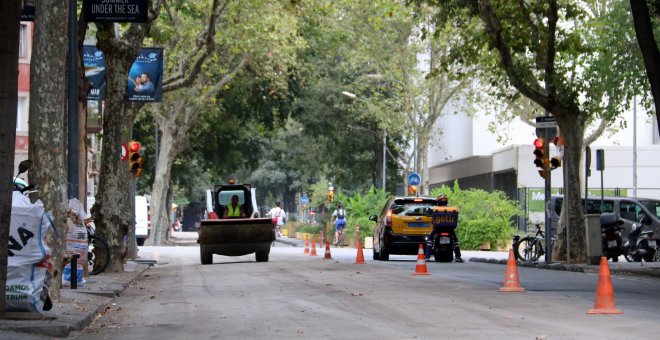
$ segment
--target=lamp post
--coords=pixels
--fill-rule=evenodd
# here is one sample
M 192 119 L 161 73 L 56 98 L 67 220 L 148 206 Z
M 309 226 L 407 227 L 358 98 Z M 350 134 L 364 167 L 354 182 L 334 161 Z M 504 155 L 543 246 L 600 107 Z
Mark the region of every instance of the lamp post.
M 387 147 L 386 145 L 387 141 L 387 131 L 384 127 L 383 132 L 383 152 L 382 175 L 382 185 L 381 187 L 384 191 L 386 188 L 386 159 L 387 153 L 386 155 Z M 360 100 L 365 101 L 362 99 L 357 97 L 357 95 L 350 92 L 344 91 L 341 92 L 341 94 L 353 100 Z

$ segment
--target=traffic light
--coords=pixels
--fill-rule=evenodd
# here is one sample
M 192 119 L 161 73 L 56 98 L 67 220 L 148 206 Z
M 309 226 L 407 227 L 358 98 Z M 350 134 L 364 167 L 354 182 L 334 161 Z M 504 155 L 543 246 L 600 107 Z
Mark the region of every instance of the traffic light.
M 550 165 L 553 170 L 561 166 L 561 161 L 560 157 L 555 156 L 550 159 Z
M 327 197 L 328 201 L 329 202 L 333 202 L 334 200 L 334 192 L 332 191 L 328 191 Z
M 135 177 L 140 177 L 143 171 L 142 164 L 145 160 L 141 157 L 140 152 L 141 146 L 139 142 L 135 141 L 130 141 L 128 144 L 128 164 L 130 172 L 135 172 Z
M 545 149 L 545 142 L 543 138 L 539 138 L 535 139 L 533 144 L 534 144 L 535 149 L 533 153 L 536 157 L 534 161 L 535 167 L 544 168 L 546 167 L 546 157 L 544 147 Z

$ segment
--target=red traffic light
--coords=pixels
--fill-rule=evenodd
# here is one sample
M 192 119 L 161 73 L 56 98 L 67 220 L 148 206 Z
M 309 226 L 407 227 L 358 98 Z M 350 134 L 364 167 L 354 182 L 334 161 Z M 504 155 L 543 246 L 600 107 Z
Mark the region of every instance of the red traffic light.
M 139 151 L 141 147 L 140 143 L 135 141 L 131 141 L 130 143 L 129 141 L 129 149 L 131 152 L 135 152 Z
M 533 144 L 536 149 L 540 149 L 544 148 L 544 145 L 545 143 L 543 138 L 538 138 L 536 139 L 535 139 Z

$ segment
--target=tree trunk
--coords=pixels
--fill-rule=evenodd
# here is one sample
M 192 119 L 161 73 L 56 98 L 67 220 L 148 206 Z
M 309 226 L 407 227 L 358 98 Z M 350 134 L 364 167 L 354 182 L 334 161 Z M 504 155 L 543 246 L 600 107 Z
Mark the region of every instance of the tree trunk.
M 584 215 L 581 198 L 580 165 L 580 160 L 582 155 L 584 130 L 585 126 L 584 115 L 578 113 L 567 115 L 555 115 L 560 130 L 567 147 L 565 148 L 563 166 L 566 167 L 566 180 L 569 179 L 566 186 L 567 190 L 564 196 L 564 200 L 562 214 L 557 229 L 557 240 L 554 244 L 553 249 L 553 260 L 558 261 L 565 261 L 567 258 L 566 240 L 568 239 L 570 243 L 570 257 L 571 263 L 587 263 L 588 259 L 585 246 L 586 242 Z M 568 213 L 569 234 L 567 232 L 563 217 L 564 213 Z
M 162 235 L 168 232 L 169 226 L 169 207 L 166 203 L 168 190 L 171 177 L 171 168 L 174 160 L 188 143 L 188 132 L 190 128 L 199 119 L 199 110 L 194 109 L 189 100 L 187 95 L 181 95 L 170 105 L 164 104 L 161 110 L 154 115 L 154 121 L 157 128 L 161 131 L 159 149 L 159 156 L 157 162 L 152 189 L 151 203 L 152 211 L 152 220 L 156 222 L 153 229 L 154 236 L 153 241 L 155 245 L 162 245 Z
M 67 230 L 66 213 L 68 209 L 67 189 L 67 147 L 68 135 L 66 123 L 68 119 L 66 81 L 68 3 L 55 0 L 40 1 L 35 10 L 35 29 L 31 68 L 31 88 L 29 118 L 29 157 L 33 162 L 28 181 L 36 186 L 39 198 L 43 201 L 46 210 L 51 212 L 59 238 L 52 233 L 47 234 L 46 242 L 52 252 L 53 276 L 50 285 L 50 298 L 57 302 L 60 298 L 61 276 L 64 263 Z
M 14 177 L 14 163 L 17 109 L 18 77 L 19 18 L 21 6 L 21 1 L 14 0 L 0 2 L 0 47 L 0 73 L 8 78 L 0 84 L 0 119 L 3 123 L 0 129 L 0 138 L 3 142 L 0 146 L 0 178 L 6 179 Z M 9 228 L 11 216 L 11 208 L 13 184 L 8 181 L 2 181 L 6 184 L 0 188 L 0 296 L 6 296 L 6 291 Z M 0 319 L 5 319 L 6 300 L 2 298 L 0 302 Z
M 111 258 L 106 272 L 121 272 L 127 253 L 129 231 L 132 226 L 131 218 L 132 204 L 130 186 L 132 177 L 128 170 L 126 162 L 121 161 L 120 146 L 127 143 L 131 139 L 134 115 L 130 103 L 126 101 L 127 75 L 140 50 L 142 41 L 148 31 L 148 24 L 132 24 L 129 30 L 120 38 L 115 36 L 114 27 L 108 24 L 101 24 L 97 32 L 97 47 L 104 52 L 106 65 L 107 87 L 103 120 L 103 134 L 102 149 L 98 191 L 95 204 L 91 211 L 96 225 L 96 233 L 108 242 L 111 252 Z
M 650 16 L 649 8 L 646 0 L 630 0 L 632 16 L 633 16 L 636 35 L 642 54 L 653 97 L 654 97 L 655 107 L 658 129 L 660 132 L 660 50 L 654 37 L 653 26 Z
M 152 218 L 155 224 L 152 223 L 154 236 L 153 241 L 155 245 L 161 245 L 162 234 L 167 233 L 169 226 L 169 210 L 166 204 L 162 204 L 167 202 L 167 196 L 171 175 L 171 169 L 172 163 L 175 157 L 174 148 L 176 129 L 176 122 L 172 121 L 157 119 L 162 124 L 157 124 L 162 132 L 159 145 L 159 155 L 156 166 L 151 196 Z

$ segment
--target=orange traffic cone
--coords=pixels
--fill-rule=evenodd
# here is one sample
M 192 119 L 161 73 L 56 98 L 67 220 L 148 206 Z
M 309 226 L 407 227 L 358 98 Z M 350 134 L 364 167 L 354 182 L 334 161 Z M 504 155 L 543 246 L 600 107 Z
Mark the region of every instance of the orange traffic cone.
M 523 292 L 526 290 L 520 286 L 518 275 L 517 267 L 512 247 L 511 249 L 510 247 L 509 254 L 503 287 L 500 288 L 499 291 L 506 292 Z
M 415 270 L 412 274 L 413 275 L 430 275 L 427 270 L 426 261 L 423 245 L 421 244 L 420 243 L 418 253 L 417 264 Z
M 330 244 L 326 242 L 325 245 L 325 253 L 324 260 L 331 259 L 332 259 L 330 251 Z
M 363 250 L 361 242 L 358 239 L 357 246 L 357 251 L 355 264 L 365 264 Z
M 312 239 L 312 247 L 311 251 L 310 256 L 317 256 L 317 253 L 315 244 L 315 240 Z
M 305 238 L 305 243 L 304 254 L 308 254 L 310 253 L 308 240 L 306 239 Z
M 607 258 L 602 255 L 600 263 L 598 282 L 594 304 L 594 308 L 590 309 L 586 314 L 623 314 L 623 311 L 616 308 L 614 299 L 613 290 Z

